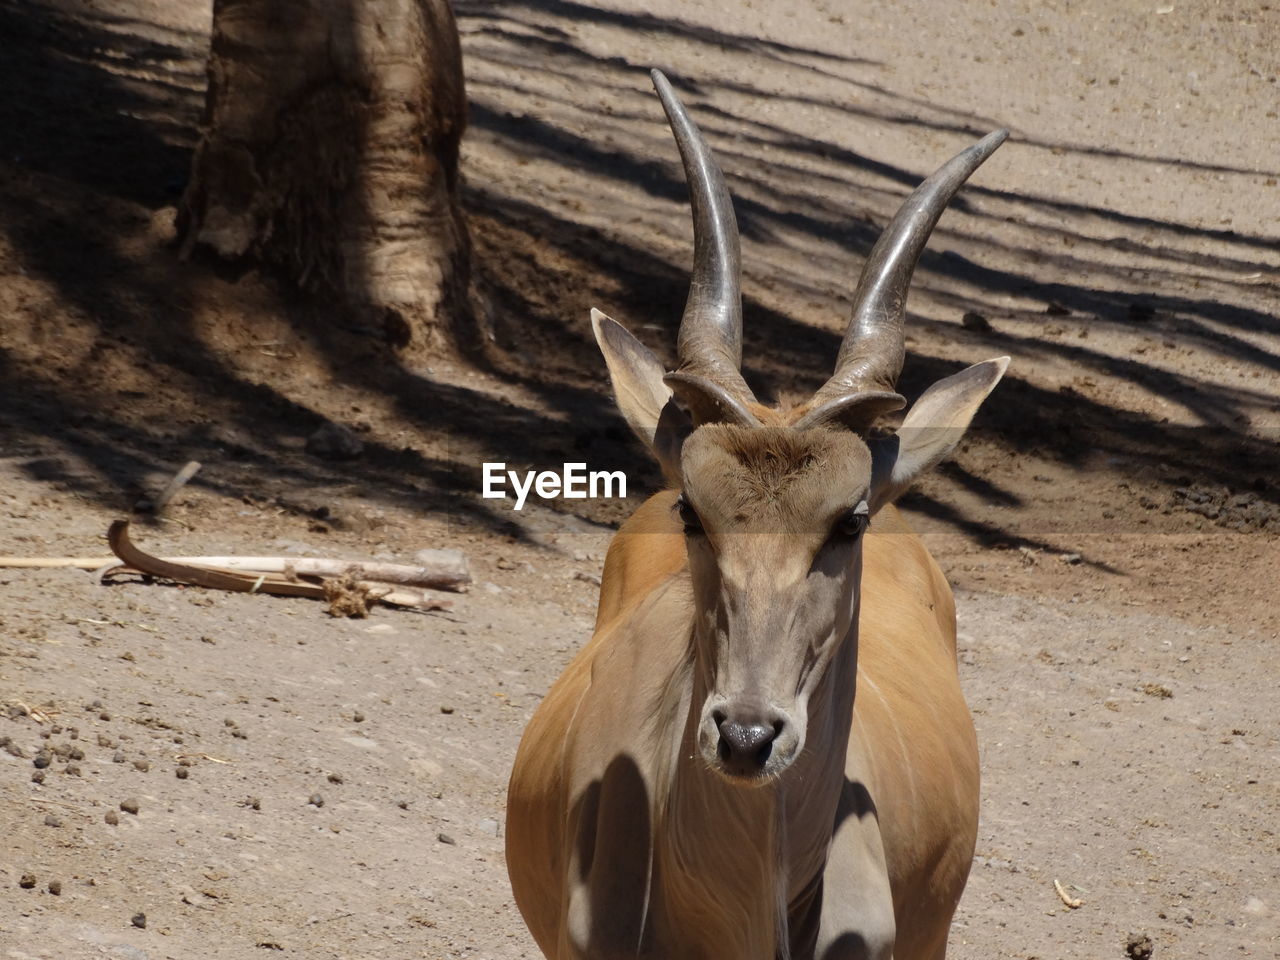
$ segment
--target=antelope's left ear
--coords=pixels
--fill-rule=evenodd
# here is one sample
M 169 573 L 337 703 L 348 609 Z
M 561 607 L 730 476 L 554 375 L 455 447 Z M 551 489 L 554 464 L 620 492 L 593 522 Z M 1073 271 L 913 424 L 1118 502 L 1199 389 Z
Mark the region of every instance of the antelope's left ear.
M 873 474 L 870 497 L 870 510 L 872 514 L 904 493 L 914 481 L 945 459 L 959 443 L 977 410 L 1002 377 L 1010 361 L 1006 356 L 981 362 L 933 384 L 909 410 L 902 425 L 894 435 L 872 439 L 869 444 L 873 459 Z

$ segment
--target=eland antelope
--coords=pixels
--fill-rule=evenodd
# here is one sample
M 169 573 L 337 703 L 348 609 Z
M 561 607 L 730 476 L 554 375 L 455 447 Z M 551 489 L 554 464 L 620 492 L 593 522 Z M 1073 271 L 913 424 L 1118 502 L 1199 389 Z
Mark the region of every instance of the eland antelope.
M 592 320 L 622 414 L 660 463 L 670 488 L 649 498 L 619 530 L 607 553 L 594 635 L 547 694 L 523 736 L 509 786 L 506 852 L 515 899 L 540 949 L 552 960 L 824 960 L 941 958 L 972 859 L 978 815 L 979 773 L 974 727 L 958 683 L 953 594 L 937 565 L 891 504 L 913 480 L 948 455 L 1007 366 L 1007 356 L 979 363 L 930 386 L 891 435 L 870 433 L 878 418 L 906 405 L 894 388 L 904 360 L 905 301 L 911 273 L 949 198 L 1008 135 L 999 130 L 953 158 L 911 195 L 875 245 L 864 268 L 834 374 L 805 405 L 780 410 L 758 404 L 740 373 L 742 347 L 738 234 L 725 181 L 707 146 L 665 78 L 652 74 L 683 161 L 695 225 L 694 264 L 673 373 L 617 322 L 593 310 Z

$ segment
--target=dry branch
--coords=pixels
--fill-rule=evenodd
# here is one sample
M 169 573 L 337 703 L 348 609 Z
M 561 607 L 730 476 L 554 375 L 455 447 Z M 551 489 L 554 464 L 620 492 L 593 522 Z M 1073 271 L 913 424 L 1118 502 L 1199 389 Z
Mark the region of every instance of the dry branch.
M 129 521 L 119 520 L 112 523 L 108 533 L 108 543 L 127 569 L 201 587 L 239 592 L 256 592 L 323 599 L 327 598 L 324 584 L 286 578 L 285 576 L 254 572 L 245 573 L 165 560 L 145 553 L 132 544 L 128 536 Z M 430 591 L 404 587 L 392 588 L 384 584 L 361 581 L 372 598 L 392 605 L 441 610 L 450 608 L 453 602 L 432 595 Z
M 1064 905 L 1071 909 L 1077 909 L 1083 905 L 1083 900 L 1071 897 L 1066 891 L 1058 879 L 1054 878 L 1052 882 L 1055 890 Z
M 305 577 L 340 577 L 350 574 L 358 579 L 462 592 L 472 580 L 465 561 L 427 565 L 411 565 L 318 558 L 300 558 L 241 556 L 182 556 L 165 558 L 164 562 L 259 574 L 278 574 L 289 580 Z M 81 558 L 31 558 L 0 556 L 0 567 L 27 569 L 49 569 L 68 568 L 98 571 L 103 576 L 126 571 L 128 567 L 119 563 L 119 557 Z

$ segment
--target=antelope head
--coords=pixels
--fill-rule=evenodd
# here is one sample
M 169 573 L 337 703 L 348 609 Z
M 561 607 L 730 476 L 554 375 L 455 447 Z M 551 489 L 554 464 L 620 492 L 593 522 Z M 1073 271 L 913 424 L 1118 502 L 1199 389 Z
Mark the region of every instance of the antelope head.
M 869 431 L 880 416 L 906 406 L 895 386 L 903 364 L 905 305 L 911 275 L 934 226 L 954 193 L 1008 136 L 996 131 L 954 157 L 913 192 L 877 241 L 862 270 L 834 373 L 807 404 L 785 411 L 759 405 L 741 374 L 742 334 L 739 239 L 727 186 L 716 161 L 663 74 L 653 70 L 653 80 L 674 134 L 689 185 L 695 237 L 694 266 L 678 338 L 679 363 L 672 373 L 620 324 L 594 310 L 591 317 L 623 417 L 657 457 L 669 482 L 680 491 L 674 508 L 684 528 L 694 599 L 695 696 L 701 697 L 697 744 L 708 766 L 736 785 L 757 785 L 777 777 L 800 755 L 823 698 L 817 695 L 839 650 L 855 651 L 863 536 L 876 512 L 949 454 L 1007 366 L 1008 357 L 984 361 L 932 385 L 915 403 L 894 435 L 871 438 Z

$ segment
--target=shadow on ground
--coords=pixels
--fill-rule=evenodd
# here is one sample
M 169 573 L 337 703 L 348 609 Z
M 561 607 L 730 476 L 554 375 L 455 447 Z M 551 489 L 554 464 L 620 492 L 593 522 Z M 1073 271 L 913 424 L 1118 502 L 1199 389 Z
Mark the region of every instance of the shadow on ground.
M 0 159 L 0 220 L 6 272 L 20 291 L 4 301 L 17 339 L 0 340 L 0 380 L 7 395 L 0 444 L 67 487 L 116 509 L 128 509 L 150 475 L 194 458 L 237 468 L 205 471 L 201 483 L 239 497 L 254 474 L 301 488 L 357 484 L 369 499 L 401 502 L 511 534 L 520 528 L 476 497 L 480 459 L 544 466 L 580 457 L 652 485 L 658 480 L 607 401 L 607 385 L 586 324 L 588 306 L 605 308 L 668 358 L 686 287 L 686 188 L 637 51 L 654 42 L 687 65 L 703 50 L 734 56 L 733 79 L 673 77 L 721 158 L 734 190 L 747 256 L 746 376 L 763 398 L 803 393 L 824 380 L 839 342 L 839 315 L 860 261 L 904 194 L 947 155 L 931 151 L 894 166 L 790 128 L 786 110 L 749 110 L 744 104 L 764 100 L 858 122 L 924 129 L 956 147 L 1000 124 L 872 82 L 878 64 L 653 16 L 629 16 L 560 0 L 457 5 L 467 60 L 472 124 L 464 165 L 476 257 L 476 289 L 492 344 L 473 360 L 479 376 L 399 368 L 384 345 L 317 302 L 288 297 L 267 278 L 230 276 L 213 263 L 178 263 L 155 229 L 181 193 L 203 98 L 205 35 L 49 2 L 0 1 L 0 34 L 6 37 L 0 124 L 12 145 Z M 972 441 L 987 467 L 1019 456 L 1086 472 L 1101 463 L 1138 486 L 1243 488 L 1279 503 L 1277 447 L 1252 420 L 1275 404 L 1266 386 L 1280 368 L 1264 293 L 1274 297 L 1278 238 L 1202 229 L 983 183 L 968 187 L 940 228 L 917 273 L 905 394 L 976 359 L 1010 352 L 1016 363 Z M 912 508 L 979 538 L 1037 546 L 1053 522 L 997 471 L 971 469 L 961 460 L 945 481 L 983 501 L 1026 510 L 1022 520 L 994 522 L 921 493 Z M 254 312 L 266 310 L 305 341 L 327 390 L 299 390 L 236 363 L 245 349 L 261 347 Z M 410 430 L 408 440 L 371 428 L 359 460 L 320 462 L 302 452 L 303 439 L 327 420 L 359 419 L 347 408 L 353 395 L 371 395 Z M 604 56 L 576 38 L 583 27 L 613 30 L 617 53 Z M 1223 363 L 1254 370 L 1256 388 L 1216 374 Z M 840 98 L 806 92 L 809 75 L 848 89 Z M 1015 133 L 1015 140 L 1039 150 L 1073 149 Z M 46 301 L 21 292 L 28 280 L 54 292 Z M 966 311 L 989 319 L 972 330 L 957 322 Z M 1115 151 L 1117 161 L 1169 163 Z

